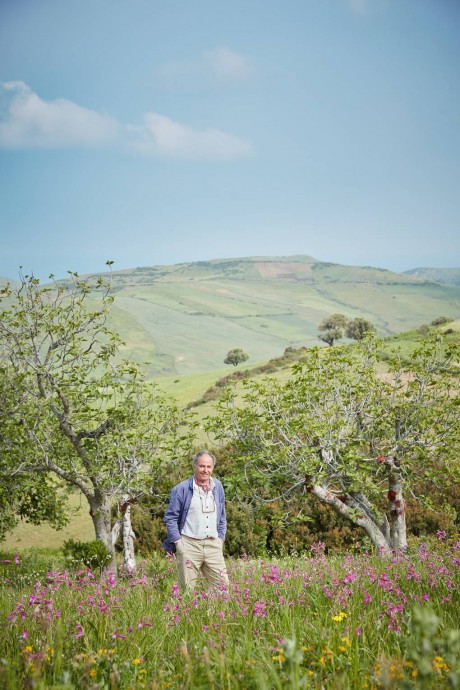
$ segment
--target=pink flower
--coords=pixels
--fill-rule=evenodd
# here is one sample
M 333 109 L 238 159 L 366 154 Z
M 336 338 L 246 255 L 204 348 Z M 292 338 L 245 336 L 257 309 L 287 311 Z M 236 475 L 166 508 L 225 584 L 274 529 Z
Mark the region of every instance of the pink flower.
M 126 639 L 126 635 L 124 635 L 118 632 L 119 631 L 114 631 L 111 636 L 114 639 L 120 638 L 121 639 Z
M 76 638 L 76 639 L 81 637 L 84 635 L 84 631 L 83 627 L 80 623 L 76 623 L 77 633 L 74 634 L 74 638 Z
M 254 604 L 253 613 L 255 616 L 262 617 L 266 617 L 267 612 L 266 611 L 266 606 L 265 601 L 256 601 Z

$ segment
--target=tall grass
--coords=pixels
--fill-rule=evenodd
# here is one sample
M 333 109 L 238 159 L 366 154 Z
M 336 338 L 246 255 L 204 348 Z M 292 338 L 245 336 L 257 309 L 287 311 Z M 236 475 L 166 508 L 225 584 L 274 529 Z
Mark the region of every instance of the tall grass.
M 229 562 L 230 586 L 208 592 L 200 586 L 196 592 L 182 596 L 177 589 L 174 559 L 158 556 L 142 564 L 133 576 L 121 573 L 116 581 L 87 571 L 44 570 L 45 562 L 23 564 L 19 556 L 2 565 L 1 601 L 0 688 L 74 689 L 131 688 L 250 689 L 323 688 L 342 689 L 460 687 L 459 589 L 460 542 L 447 541 L 441 533 L 437 543 L 421 543 L 410 553 L 383 559 L 375 555 L 324 555 L 322 543 L 315 544 L 309 554 L 280 559 L 238 560 Z

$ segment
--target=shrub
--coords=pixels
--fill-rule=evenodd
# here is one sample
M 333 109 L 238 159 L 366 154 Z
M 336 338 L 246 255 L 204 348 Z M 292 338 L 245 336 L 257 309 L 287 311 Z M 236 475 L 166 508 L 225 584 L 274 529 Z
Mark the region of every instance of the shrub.
M 426 324 L 422 324 L 417 330 L 418 333 L 423 336 L 427 336 L 430 332 L 430 326 Z
M 432 321 L 431 324 L 433 326 L 437 326 L 452 322 L 455 320 L 451 317 L 445 316 L 440 316 Z
M 102 569 L 111 559 L 111 555 L 106 545 L 102 541 L 96 540 L 87 542 L 75 541 L 71 539 L 63 543 L 63 549 L 64 555 L 68 562 L 75 567 L 80 567 L 84 566 L 94 570 L 97 568 Z

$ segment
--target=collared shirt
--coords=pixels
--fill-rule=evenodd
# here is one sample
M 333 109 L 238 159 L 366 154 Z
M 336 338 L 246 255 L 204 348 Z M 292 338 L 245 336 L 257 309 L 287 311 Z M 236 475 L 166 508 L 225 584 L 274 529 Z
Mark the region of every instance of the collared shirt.
M 211 477 L 211 490 L 207 492 L 203 491 L 193 480 L 193 494 L 184 525 L 181 534 L 192 538 L 201 539 L 210 537 L 214 538 L 218 537 L 217 522 L 217 514 L 216 505 L 212 489 L 215 487 L 214 481 Z

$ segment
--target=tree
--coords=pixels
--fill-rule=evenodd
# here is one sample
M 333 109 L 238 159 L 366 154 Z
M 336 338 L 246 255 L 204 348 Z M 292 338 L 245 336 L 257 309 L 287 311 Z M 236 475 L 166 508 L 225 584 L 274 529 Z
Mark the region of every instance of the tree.
M 335 313 L 323 319 L 318 326 L 319 333 L 318 335 L 319 339 L 331 346 L 333 345 L 334 341 L 341 339 L 343 337 L 344 331 L 347 325 L 348 321 L 347 317 L 339 313 Z
M 232 480 L 264 500 L 283 500 L 287 510 L 292 496 L 310 494 L 362 529 L 377 548 L 386 553 L 406 547 L 406 531 L 404 490 L 413 491 L 416 482 L 426 479 L 445 485 L 459 480 L 459 435 L 458 378 L 454 375 L 459 353 L 435 339 L 425 343 L 406 361 L 381 351 L 375 341 L 361 342 L 354 346 L 312 350 L 309 358 L 295 367 L 292 378 L 284 385 L 273 379 L 256 380 L 244 382 L 245 394 L 236 398 L 229 388 L 217 408 L 217 415 L 208 418 L 207 427 L 218 443 L 234 445 L 235 466 L 244 463 L 244 470 Z M 387 372 L 380 374 L 378 369 L 384 361 Z M 386 493 L 386 509 L 379 508 Z
M 352 320 L 348 321 L 345 332 L 346 337 L 356 340 L 361 340 L 368 334 L 374 333 L 376 329 L 372 323 L 364 318 L 359 317 Z
M 231 364 L 236 367 L 239 364 L 248 360 L 249 359 L 249 355 L 239 348 L 235 348 L 228 351 L 228 352 L 224 361 L 225 364 Z
M 115 568 L 114 544 L 123 522 L 129 534 L 129 509 L 132 502 L 155 485 L 156 478 L 188 443 L 188 437 L 180 427 L 181 419 L 175 405 L 147 383 L 137 365 L 120 357 L 121 342 L 118 336 L 106 326 L 106 321 L 113 298 L 110 294 L 110 282 L 101 278 L 92 283 L 83 280 L 74 272 L 67 283 L 43 286 L 32 276 L 22 276 L 17 290 L 8 286 L 0 292 L 0 378 L 3 384 L 0 417 L 0 471 L 3 484 L 27 481 L 37 490 L 44 491 L 43 476 L 56 478 L 54 482 L 48 481 L 47 487 L 62 485 L 81 492 L 87 499 L 96 537 L 104 542 L 112 555 L 111 569 Z M 114 504 L 118 506 L 120 516 L 112 530 L 111 515 Z M 126 561 L 132 566 L 132 554 L 127 550 Z

